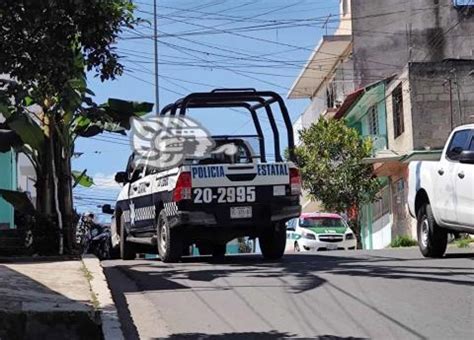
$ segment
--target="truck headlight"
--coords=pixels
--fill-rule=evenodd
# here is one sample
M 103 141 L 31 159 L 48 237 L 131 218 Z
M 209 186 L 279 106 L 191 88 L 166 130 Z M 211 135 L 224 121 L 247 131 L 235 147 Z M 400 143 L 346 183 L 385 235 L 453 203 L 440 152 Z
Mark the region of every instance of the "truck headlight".
M 345 239 L 347 240 L 351 240 L 354 239 L 354 234 L 352 233 L 348 233 L 345 235 Z
M 307 233 L 303 233 L 303 238 L 309 239 L 312 240 L 316 240 L 316 236 L 313 234 Z

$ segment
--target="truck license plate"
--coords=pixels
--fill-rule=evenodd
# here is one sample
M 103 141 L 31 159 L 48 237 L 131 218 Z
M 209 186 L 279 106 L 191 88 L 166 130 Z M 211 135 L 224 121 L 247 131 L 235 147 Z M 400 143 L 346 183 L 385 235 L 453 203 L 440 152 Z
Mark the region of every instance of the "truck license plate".
M 235 219 L 250 218 L 252 217 L 252 207 L 231 207 L 230 210 L 230 215 L 231 219 Z

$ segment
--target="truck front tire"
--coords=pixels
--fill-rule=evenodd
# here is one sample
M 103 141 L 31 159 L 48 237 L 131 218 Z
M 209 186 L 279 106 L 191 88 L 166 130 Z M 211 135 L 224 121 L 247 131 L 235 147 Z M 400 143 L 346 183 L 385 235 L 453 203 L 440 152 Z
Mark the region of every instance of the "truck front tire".
M 273 224 L 272 228 L 267 229 L 262 232 L 259 238 L 259 243 L 262 253 L 263 257 L 268 260 L 276 260 L 280 259 L 283 255 L 285 250 L 286 244 L 286 228 L 284 223 L 279 222 L 274 224 Z
M 167 263 L 172 262 L 177 262 L 181 258 L 183 250 L 183 242 L 182 242 L 179 234 L 176 230 L 172 230 L 169 226 L 168 217 L 163 209 L 158 216 L 157 225 L 157 233 L 158 239 L 157 244 L 159 256 L 162 261 Z
M 439 258 L 443 256 L 447 247 L 447 231 L 437 225 L 433 215 L 431 206 L 428 202 L 420 208 L 417 218 L 417 229 L 418 243 L 421 253 L 426 257 Z
M 135 259 L 136 255 L 136 249 L 134 244 L 126 241 L 127 234 L 126 232 L 124 219 L 123 214 L 120 217 L 120 258 L 123 260 L 131 260 Z

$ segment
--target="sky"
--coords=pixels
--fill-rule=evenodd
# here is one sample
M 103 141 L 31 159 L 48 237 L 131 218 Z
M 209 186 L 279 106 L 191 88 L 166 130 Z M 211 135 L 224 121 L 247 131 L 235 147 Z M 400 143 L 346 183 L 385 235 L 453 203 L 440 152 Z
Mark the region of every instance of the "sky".
M 324 34 L 331 34 L 336 28 L 339 9 L 339 0 L 215 0 L 196 1 L 186 0 L 158 0 L 158 31 L 160 108 L 192 92 L 205 92 L 217 88 L 253 88 L 278 92 L 285 99 L 292 121 L 296 120 L 308 104 L 310 100 L 288 100 L 285 95 L 307 61 L 312 51 Z M 91 72 L 88 76 L 88 86 L 96 95 L 96 102 L 101 103 L 111 98 L 139 101 L 155 102 L 153 28 L 153 0 L 134 1 L 137 7 L 135 14 L 143 20 L 135 31 L 124 30 L 115 46 L 125 67 L 124 75 L 113 81 L 102 82 Z M 80 138 L 76 143 L 75 151 L 83 155 L 73 160 L 73 169 L 82 171 L 87 168 L 87 174 L 94 178 L 95 185 L 90 188 L 76 188 L 74 192 L 76 210 L 99 212 L 98 204 L 113 204 L 121 187 L 113 181 L 114 173 L 124 170 L 131 151 L 128 137 L 115 134 L 104 134 L 91 138 Z M 210 110 L 196 110 L 190 114 L 213 134 L 256 134 L 248 112 L 214 109 Z M 284 131 L 283 124 L 279 121 L 280 129 Z M 267 128 L 267 123 L 263 122 L 263 129 Z

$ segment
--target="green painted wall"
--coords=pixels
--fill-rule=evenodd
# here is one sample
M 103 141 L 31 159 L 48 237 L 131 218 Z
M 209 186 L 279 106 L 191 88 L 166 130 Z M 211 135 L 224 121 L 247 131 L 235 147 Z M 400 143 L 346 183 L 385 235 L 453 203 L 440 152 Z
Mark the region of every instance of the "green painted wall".
M 371 107 L 376 105 L 377 109 L 377 115 L 379 131 L 377 140 L 374 140 L 374 152 L 386 148 L 388 143 L 387 136 L 386 106 L 385 99 L 385 83 L 382 82 L 369 88 L 353 105 L 348 111 L 344 119 L 347 126 L 354 128 L 358 131 L 361 136 L 370 136 L 368 112 Z M 373 209 L 372 204 L 367 204 L 360 207 L 361 238 L 363 249 L 373 249 L 373 223 L 372 219 L 373 213 Z M 384 186 L 388 182 L 386 178 L 381 178 L 381 182 Z
M 387 145 L 387 127 L 386 116 L 385 93 L 385 83 L 381 83 L 366 91 L 350 109 L 347 113 L 345 117 L 346 124 L 350 127 L 357 129 L 362 136 L 366 136 L 370 135 L 369 128 L 368 110 L 375 105 L 377 106 L 378 121 L 379 131 L 378 135 L 383 138 L 382 142 L 378 141 L 374 146 L 376 151 L 385 148 Z
M 14 152 L 8 152 L 6 153 L 0 153 L 0 188 L 4 189 L 13 190 L 17 190 L 16 185 L 17 181 L 16 176 L 16 157 Z M 13 207 L 2 198 L 0 198 L 0 226 L 14 228 L 14 214 Z

